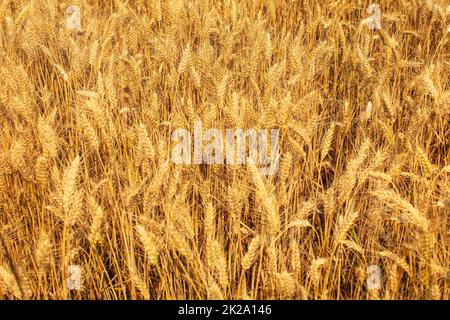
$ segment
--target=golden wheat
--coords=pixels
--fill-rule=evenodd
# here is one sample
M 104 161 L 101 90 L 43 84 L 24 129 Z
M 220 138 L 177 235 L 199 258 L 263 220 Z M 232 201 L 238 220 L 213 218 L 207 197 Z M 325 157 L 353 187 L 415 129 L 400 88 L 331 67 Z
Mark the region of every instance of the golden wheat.
M 303 1 L 280 0 L 76 1 L 81 13 L 80 29 L 67 25 L 66 4 L 52 0 L 0 2 L 0 117 L 0 299 L 449 299 L 450 226 L 448 216 L 450 193 L 449 117 L 450 113 L 449 12 L 447 1 L 380 1 L 382 28 L 370 29 L 374 18 L 366 13 L 367 2 L 345 0 Z M 245 137 L 244 163 L 232 164 L 226 156 L 220 164 L 208 165 L 200 149 L 205 148 L 207 131 L 278 129 L 279 166 L 266 177 L 260 163 L 251 163 L 250 135 Z M 188 154 L 194 165 L 178 165 L 171 161 L 175 142 L 171 138 L 176 129 L 185 129 L 190 137 Z M 86 276 L 82 288 L 70 290 L 65 279 L 68 266 L 78 265 Z M 366 286 L 367 266 L 376 264 L 388 275 L 380 280 L 381 290 L 371 290 Z M 200 121 L 203 131 L 195 130 Z

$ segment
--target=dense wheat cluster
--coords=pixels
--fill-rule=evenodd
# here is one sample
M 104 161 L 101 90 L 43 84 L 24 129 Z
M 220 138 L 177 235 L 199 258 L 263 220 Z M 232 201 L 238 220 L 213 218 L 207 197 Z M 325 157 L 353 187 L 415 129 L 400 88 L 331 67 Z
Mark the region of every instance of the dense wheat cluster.
M 64 2 L 52 0 L 1 0 L 0 13 L 0 299 L 450 299 L 450 150 L 450 122 L 450 8 L 444 0 L 379 0 L 382 16 L 382 29 L 367 28 L 369 1 L 337 0 L 153 0 L 149 1 L 91 0 Z M 171 160 L 171 133 L 180 127 L 193 131 L 194 121 L 201 120 L 205 128 L 279 128 L 281 166 L 277 175 L 263 176 L 256 165 L 175 165 Z M 68 290 L 67 267 L 78 264 L 83 272 L 83 290 Z M 81 31 L 66 28 L 67 7 L 73 3 L 81 8 Z M 367 268 L 373 264 L 382 268 L 381 289 L 367 287 Z

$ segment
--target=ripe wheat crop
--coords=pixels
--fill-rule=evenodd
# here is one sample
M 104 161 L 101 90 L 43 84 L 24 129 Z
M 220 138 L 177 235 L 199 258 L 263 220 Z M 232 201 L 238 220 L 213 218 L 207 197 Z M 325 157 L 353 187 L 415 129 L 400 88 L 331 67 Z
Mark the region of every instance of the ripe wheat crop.
M 382 24 L 373 24 L 367 9 L 372 2 L 359 0 L 135 0 L 83 0 L 70 2 L 50 0 L 1 0 L 0 5 L 0 299 L 450 299 L 450 7 L 445 0 L 378 0 Z M 277 129 L 279 133 L 279 169 L 276 175 L 263 175 L 257 164 L 177 164 L 171 161 L 172 133 L 181 127 L 193 132 L 197 120 L 206 128 Z M 381 273 L 377 289 L 367 284 L 368 267 L 379 266 Z M 68 283 L 68 270 L 80 270 L 81 288 Z

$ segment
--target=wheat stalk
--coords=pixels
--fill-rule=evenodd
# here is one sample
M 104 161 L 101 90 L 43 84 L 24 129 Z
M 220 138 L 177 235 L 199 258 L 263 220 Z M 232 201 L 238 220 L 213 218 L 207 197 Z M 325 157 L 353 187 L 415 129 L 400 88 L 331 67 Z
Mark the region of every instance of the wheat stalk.
M 251 266 L 254 262 L 257 257 L 259 250 L 261 242 L 260 236 L 256 235 L 251 241 L 248 247 L 247 251 L 242 260 L 242 267 L 243 271 L 249 270 Z
M 406 221 L 414 225 L 424 231 L 427 232 L 429 228 L 429 220 L 425 217 L 410 203 L 401 197 L 400 195 L 393 191 L 384 189 L 385 190 L 378 190 L 373 192 L 372 194 L 392 207 L 392 208 L 401 210 L 404 215 Z

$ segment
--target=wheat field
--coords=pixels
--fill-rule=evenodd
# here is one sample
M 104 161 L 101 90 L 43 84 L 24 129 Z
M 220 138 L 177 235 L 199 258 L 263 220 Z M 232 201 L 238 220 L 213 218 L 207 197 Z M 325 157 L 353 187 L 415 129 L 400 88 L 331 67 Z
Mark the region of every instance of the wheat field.
M 85 0 L 68 2 L 51 0 L 1 0 L 0 13 L 0 299 L 418 299 L 450 299 L 450 42 L 450 6 L 443 0 L 377 0 L 381 11 L 381 28 L 369 28 L 368 1 L 336 0 L 149 0 Z M 200 120 L 205 128 L 278 128 L 280 167 L 276 175 L 263 176 L 256 165 L 205 164 L 178 165 L 171 162 L 172 132 L 181 127 L 193 132 L 194 122 Z M 66 23 L 68 5 L 80 6 L 81 28 L 69 28 Z M 69 266 L 80 266 L 82 287 L 72 291 L 67 284 Z M 381 277 L 377 289 L 368 284 L 370 266 L 379 266 Z

